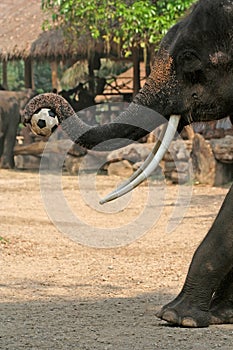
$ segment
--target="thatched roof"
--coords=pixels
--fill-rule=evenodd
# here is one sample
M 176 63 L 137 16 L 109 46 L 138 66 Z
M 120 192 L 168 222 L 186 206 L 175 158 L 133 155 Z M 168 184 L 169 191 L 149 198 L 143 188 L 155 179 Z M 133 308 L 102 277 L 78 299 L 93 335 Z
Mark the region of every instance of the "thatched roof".
M 64 36 L 61 30 L 45 31 L 42 30 L 42 25 L 45 18 L 45 14 L 41 8 L 41 0 L 0 0 L 0 58 L 5 60 L 30 57 L 38 59 L 48 58 L 49 59 L 68 57 L 84 57 L 87 53 L 87 43 L 86 39 L 80 39 L 76 44 L 71 44 Z M 104 45 L 98 45 L 98 50 L 102 50 Z
M 70 41 L 63 33 L 62 29 L 53 29 L 55 30 L 46 31 L 42 32 L 35 41 L 31 45 L 30 53 L 31 57 L 38 59 L 45 58 L 45 57 L 50 59 L 57 58 L 74 57 L 77 59 L 86 58 L 88 54 L 88 48 L 92 45 L 95 51 L 96 51 L 103 55 L 104 50 L 104 46 L 103 42 L 91 41 L 91 39 L 84 36 L 75 41 Z
M 0 5 L 0 54 L 3 59 L 21 58 L 25 58 L 29 56 L 31 47 L 32 44 L 42 31 L 43 16 L 40 8 L 41 0 L 1 0 Z

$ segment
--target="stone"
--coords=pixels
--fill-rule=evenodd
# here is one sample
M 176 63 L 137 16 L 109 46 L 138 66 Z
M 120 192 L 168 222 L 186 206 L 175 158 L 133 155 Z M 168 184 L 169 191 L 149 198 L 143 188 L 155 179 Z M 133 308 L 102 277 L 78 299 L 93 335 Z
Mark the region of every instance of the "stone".
M 154 145 L 153 144 L 143 143 L 133 143 L 127 146 L 113 151 L 109 153 L 107 157 L 107 161 L 110 162 L 114 162 L 117 160 L 127 160 L 133 163 L 139 162 L 145 160 L 151 151 Z
M 16 155 L 15 157 L 14 155 L 15 166 L 17 169 L 24 170 L 26 169 L 31 170 L 38 170 L 40 166 L 41 157 L 32 155 Z
M 80 165 L 82 162 L 83 157 L 76 157 L 71 155 L 67 155 L 65 159 L 65 163 L 64 164 L 65 168 L 71 176 L 72 175 L 77 175 L 79 171 L 80 167 Z
M 126 178 L 132 175 L 133 171 L 132 165 L 131 165 L 129 161 L 125 160 L 121 160 L 123 161 L 114 162 L 109 164 L 107 171 L 108 171 L 108 175 L 114 175 Z
M 233 163 L 233 136 L 229 135 L 228 135 L 223 138 L 219 139 L 213 139 L 209 141 L 212 148 L 213 153 L 216 159 L 224 163 Z
M 212 149 L 209 143 L 205 141 L 204 137 L 197 133 L 194 137 L 193 142 L 193 146 L 191 155 L 193 164 L 194 177 L 196 182 L 203 184 L 208 184 L 213 186 L 215 184 L 216 162 Z

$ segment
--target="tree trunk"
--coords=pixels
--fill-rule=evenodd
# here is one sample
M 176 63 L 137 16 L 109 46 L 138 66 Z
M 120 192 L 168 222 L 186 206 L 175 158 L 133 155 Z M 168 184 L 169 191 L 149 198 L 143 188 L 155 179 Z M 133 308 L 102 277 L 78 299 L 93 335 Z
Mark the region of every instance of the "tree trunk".
M 140 64 L 139 49 L 138 47 L 134 47 L 132 50 L 133 62 L 133 96 L 134 96 L 138 93 L 141 88 L 140 83 Z
M 99 55 L 94 49 L 90 48 L 88 54 L 88 63 L 89 81 L 89 93 L 93 96 L 95 96 L 95 77 L 94 70 L 99 70 L 101 65 L 100 59 Z

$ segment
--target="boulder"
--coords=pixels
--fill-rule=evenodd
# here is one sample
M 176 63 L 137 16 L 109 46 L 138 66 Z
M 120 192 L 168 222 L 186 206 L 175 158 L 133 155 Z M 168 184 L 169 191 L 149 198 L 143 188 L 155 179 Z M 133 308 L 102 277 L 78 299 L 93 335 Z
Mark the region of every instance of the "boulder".
M 192 157 L 194 177 L 196 182 L 204 184 L 214 185 L 215 184 L 216 162 L 212 149 L 209 143 L 205 140 L 203 136 L 199 134 L 195 134 L 193 141 L 193 146 L 191 155 Z
M 179 140 L 172 141 L 170 145 L 167 153 L 165 154 L 163 159 L 166 161 L 187 161 L 190 159 L 190 155 L 192 148 L 192 142 L 191 140 L 187 140 L 185 141 L 181 139 L 177 139 Z
M 65 163 L 64 164 L 65 168 L 71 176 L 72 175 L 77 175 L 79 171 L 80 165 L 82 162 L 83 157 L 76 157 L 68 154 L 65 159 Z
M 185 183 L 189 181 L 191 177 L 192 172 L 192 168 L 191 164 L 190 157 L 192 146 L 192 140 L 185 140 L 179 139 L 172 142 L 168 150 L 164 156 L 163 161 L 164 159 L 164 173 L 166 178 L 174 183 Z
M 228 135 L 223 138 L 219 139 L 205 140 L 204 137 L 199 134 L 196 134 L 193 141 L 192 158 L 193 165 L 194 175 L 195 180 L 200 183 L 218 186 L 223 185 L 231 181 L 233 177 L 233 136 Z
M 40 166 L 41 157 L 40 156 L 28 155 L 16 155 L 15 157 L 14 155 L 15 167 L 18 169 L 22 170 L 26 169 L 31 170 L 38 170 Z
M 228 135 L 223 138 L 219 139 L 213 139 L 209 141 L 214 155 L 217 160 L 223 163 L 233 163 L 233 136 L 229 135 Z
M 107 159 L 109 163 L 123 160 L 127 160 L 132 163 L 136 163 L 145 160 L 146 158 L 149 154 L 154 145 L 155 144 L 141 143 L 133 143 L 127 146 L 113 151 L 108 154 Z
M 108 175 L 114 175 L 126 178 L 132 175 L 133 171 L 132 165 L 131 165 L 129 161 L 125 160 L 120 161 L 114 162 L 109 164 L 107 171 L 108 171 Z

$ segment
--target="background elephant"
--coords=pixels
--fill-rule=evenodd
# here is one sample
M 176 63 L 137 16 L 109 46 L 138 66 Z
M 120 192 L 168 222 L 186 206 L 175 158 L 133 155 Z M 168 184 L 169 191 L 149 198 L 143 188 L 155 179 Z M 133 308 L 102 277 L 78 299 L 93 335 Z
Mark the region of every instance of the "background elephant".
M 18 126 L 20 122 L 20 115 L 28 100 L 33 96 L 33 92 L 30 90 L 17 92 L 13 91 L 6 91 L 2 90 L 0 93 L 0 168 L 14 168 L 14 156 L 13 152 L 16 139 L 17 132 Z
M 88 148 L 96 147 L 100 150 L 110 149 L 122 146 L 126 140 L 136 140 L 146 135 L 167 119 L 169 122 L 162 141 L 158 143 L 149 157 L 139 171 L 120 187 L 104 199 L 102 203 L 114 199 L 131 190 L 146 178 L 157 165 L 171 142 L 176 130 L 181 131 L 183 127 L 194 122 L 216 120 L 229 116 L 233 119 L 233 43 L 232 39 L 233 27 L 233 0 L 200 0 L 192 9 L 187 17 L 171 28 L 163 40 L 150 75 L 142 89 L 129 106 L 127 110 L 123 112 L 111 123 L 100 126 L 90 126 L 86 124 L 75 114 L 71 106 L 60 96 L 53 94 L 46 94 L 37 96 L 29 102 L 25 110 L 25 121 L 29 123 L 32 116 L 37 109 L 45 107 L 54 109 L 63 128 L 73 141 Z M 217 217 L 205 238 L 195 253 L 189 269 L 185 283 L 179 295 L 170 303 L 164 306 L 157 316 L 170 323 L 190 327 L 205 327 L 212 323 L 233 323 L 233 277 L 232 273 L 233 263 L 233 185 L 223 204 Z

